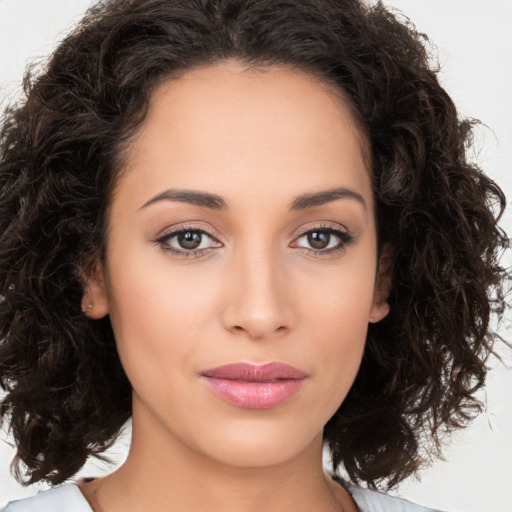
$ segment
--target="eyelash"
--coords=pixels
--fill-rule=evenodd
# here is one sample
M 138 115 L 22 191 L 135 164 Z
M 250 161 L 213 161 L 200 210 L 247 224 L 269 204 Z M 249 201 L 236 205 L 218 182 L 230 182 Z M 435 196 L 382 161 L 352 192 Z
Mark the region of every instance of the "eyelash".
M 204 229 L 190 226 L 183 226 L 165 234 L 155 239 L 153 242 L 159 245 L 163 251 L 185 258 L 202 256 L 213 247 L 188 250 L 184 249 L 178 250 L 167 245 L 172 239 L 180 234 L 189 232 L 199 234 L 204 237 L 204 235 L 220 244 L 213 235 Z M 345 249 L 355 241 L 354 237 L 344 230 L 332 226 L 324 225 L 320 225 L 306 230 L 297 236 L 295 240 L 299 240 L 311 233 L 321 232 L 336 236 L 339 240 L 338 246 L 328 249 L 318 249 L 303 247 L 299 247 L 308 253 L 320 256 L 327 256 Z
M 177 256 L 188 258 L 202 255 L 211 248 L 196 249 L 188 250 L 184 249 L 180 250 L 172 248 L 168 244 L 170 240 L 182 233 L 197 233 L 203 236 L 205 235 L 215 241 L 217 240 L 213 235 L 204 229 L 190 226 L 183 226 L 161 236 L 154 240 L 156 244 L 160 245 L 163 251 L 168 252 Z
M 328 225 L 320 225 L 308 229 L 302 232 L 295 240 L 298 240 L 311 233 L 320 232 L 336 236 L 339 240 L 338 246 L 328 249 L 301 248 L 307 251 L 307 253 L 319 256 L 328 256 L 338 252 L 344 250 L 354 242 L 355 238 L 346 231 L 336 227 Z

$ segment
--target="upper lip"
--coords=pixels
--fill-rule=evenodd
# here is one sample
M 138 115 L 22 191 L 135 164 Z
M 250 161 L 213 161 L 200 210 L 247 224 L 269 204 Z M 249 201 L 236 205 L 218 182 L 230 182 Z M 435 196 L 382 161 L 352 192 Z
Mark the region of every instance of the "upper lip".
M 241 380 L 251 382 L 268 382 L 287 379 L 303 379 L 308 376 L 304 371 L 283 363 L 273 362 L 267 364 L 237 363 L 227 364 L 204 371 L 202 375 L 206 377 L 234 380 Z

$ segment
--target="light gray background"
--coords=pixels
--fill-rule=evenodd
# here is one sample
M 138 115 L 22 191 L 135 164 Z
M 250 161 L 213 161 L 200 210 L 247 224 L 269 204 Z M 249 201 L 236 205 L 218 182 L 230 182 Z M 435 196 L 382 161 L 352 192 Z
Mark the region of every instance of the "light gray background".
M 420 31 L 427 33 L 436 44 L 443 69 L 440 76 L 443 83 L 456 102 L 462 115 L 478 118 L 493 130 L 479 130 L 477 162 L 504 188 L 512 203 L 512 131 L 510 121 L 512 114 L 512 0 L 387 0 L 386 4 L 398 8 L 410 17 Z M 493 359 L 487 389 L 480 396 L 488 401 L 485 413 L 466 430 L 456 434 L 445 451 L 447 462 L 437 462 L 420 475 L 422 480 L 410 479 L 400 486 L 397 493 L 419 503 L 455 512 L 512 512 L 512 358 L 509 351 L 501 350 L 505 365 Z M 0 0 L 0 105 L 16 97 L 25 65 L 31 60 L 44 58 L 78 20 L 90 4 L 91 0 Z M 14 452 L 0 438 L 0 507 L 9 500 L 33 494 L 45 486 L 39 485 L 22 489 L 9 474 L 9 465 Z M 123 461 L 129 441 L 129 427 L 123 439 L 109 451 L 116 461 Z M 81 475 L 95 476 L 113 469 L 89 460 Z M 512 211 L 509 205 L 502 226 L 512 235 Z M 510 341 L 512 331 L 503 329 L 502 334 Z

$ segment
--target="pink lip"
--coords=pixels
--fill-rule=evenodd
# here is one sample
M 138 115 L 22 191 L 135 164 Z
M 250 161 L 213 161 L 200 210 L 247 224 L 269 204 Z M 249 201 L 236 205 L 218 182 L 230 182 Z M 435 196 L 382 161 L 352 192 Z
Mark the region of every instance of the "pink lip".
M 262 365 L 257 365 L 245 363 L 235 363 L 213 368 L 202 373 L 202 379 L 213 392 L 224 401 L 242 408 L 257 409 L 267 409 L 276 407 L 284 403 L 297 393 L 307 377 L 306 373 L 294 367 L 280 363 L 270 363 Z

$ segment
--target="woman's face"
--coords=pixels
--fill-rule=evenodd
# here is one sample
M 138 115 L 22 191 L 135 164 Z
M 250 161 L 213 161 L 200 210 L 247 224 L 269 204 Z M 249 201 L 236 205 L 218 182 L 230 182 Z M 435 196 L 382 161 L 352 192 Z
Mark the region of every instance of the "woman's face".
M 105 264 L 88 281 L 86 300 L 92 301 L 91 317 L 110 316 L 122 364 L 133 387 L 133 443 L 170 446 L 232 465 L 255 466 L 274 464 L 292 459 L 321 439 L 323 426 L 340 406 L 353 382 L 361 362 L 368 322 L 380 320 L 387 312 L 383 279 L 377 277 L 376 231 L 370 180 L 363 161 L 362 137 L 342 99 L 327 87 L 302 72 L 282 67 L 248 70 L 235 61 L 198 69 L 161 86 L 154 94 L 148 116 L 129 149 L 127 166 L 112 199 Z

